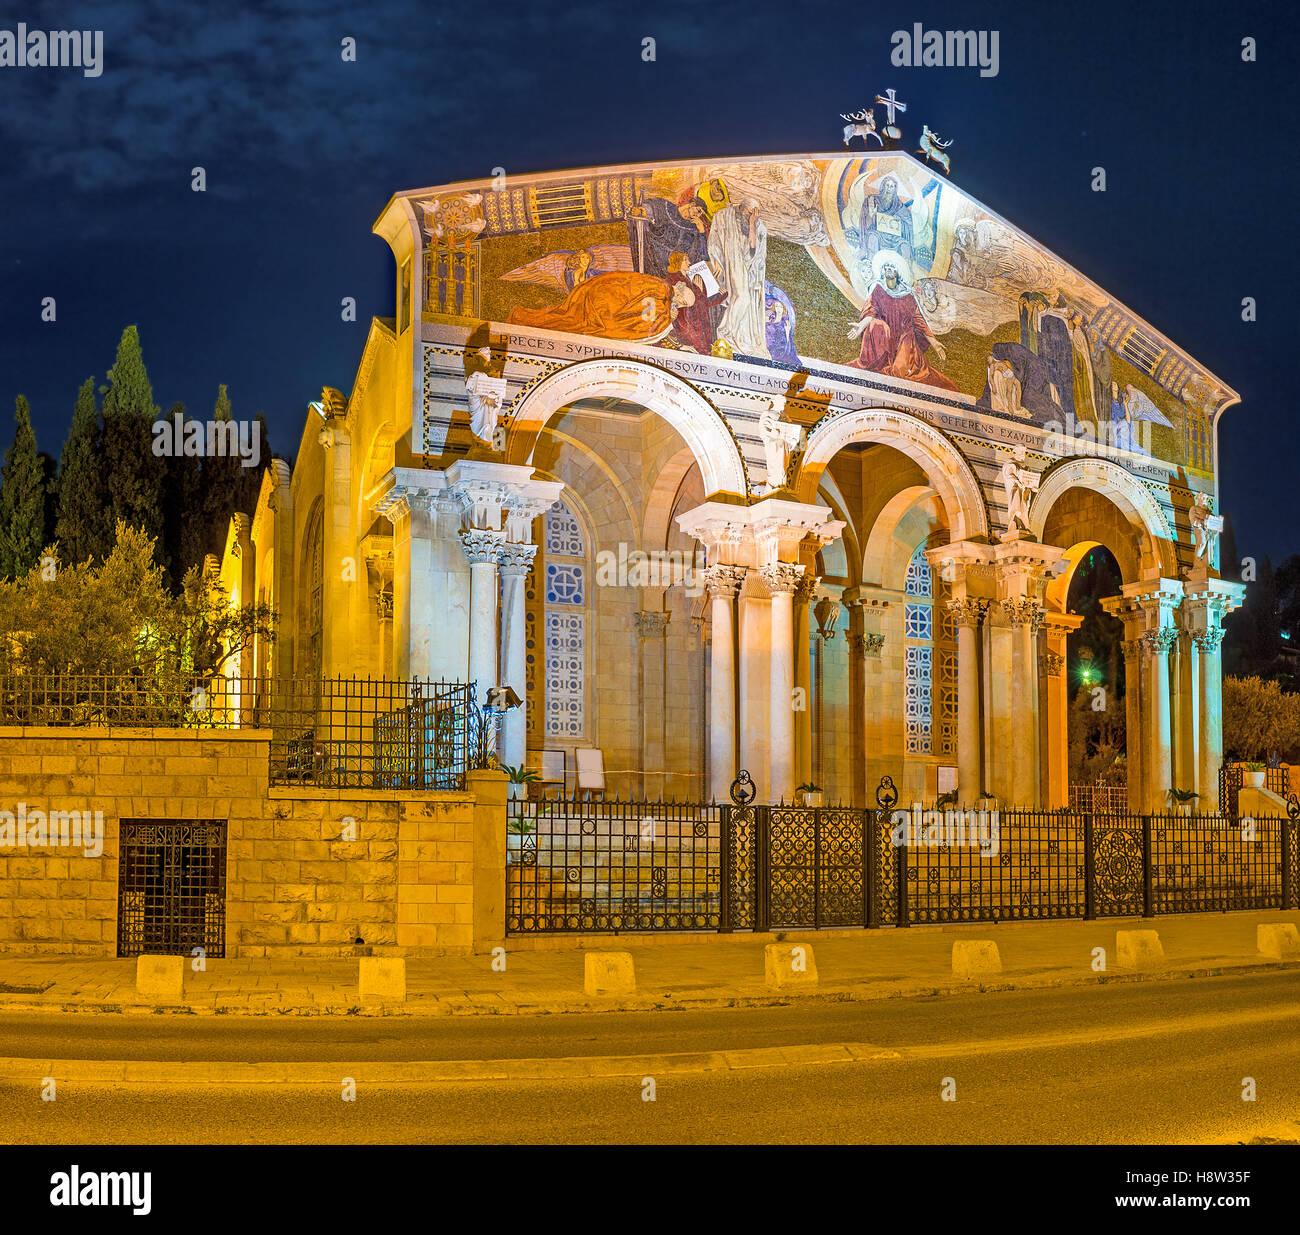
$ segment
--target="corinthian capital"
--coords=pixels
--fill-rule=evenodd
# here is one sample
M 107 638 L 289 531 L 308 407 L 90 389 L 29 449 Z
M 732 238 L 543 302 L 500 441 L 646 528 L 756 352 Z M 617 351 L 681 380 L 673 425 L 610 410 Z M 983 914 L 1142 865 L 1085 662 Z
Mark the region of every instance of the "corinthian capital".
M 538 545 L 509 542 L 502 545 L 500 549 L 498 559 L 503 574 L 510 576 L 516 575 L 521 576 L 527 575 L 531 568 L 538 549 Z
M 1002 610 L 1012 627 L 1027 625 L 1035 632 L 1040 629 L 1044 622 L 1044 608 L 1037 602 L 1028 598 L 1004 599 L 1001 603 Z
M 463 550 L 467 559 L 471 564 L 496 563 L 505 544 L 505 532 L 474 528 L 462 530 L 459 534 Z
M 759 568 L 759 573 L 769 590 L 774 593 L 793 593 L 799 586 L 805 572 L 803 566 L 791 563 L 777 562 Z
M 1171 651 L 1177 641 L 1178 633 L 1174 627 L 1163 627 L 1145 633 L 1143 637 L 1148 652 L 1157 655 L 1166 655 Z
M 987 610 L 987 602 L 972 598 L 948 600 L 946 606 L 949 614 L 958 625 L 977 627 Z
M 736 596 L 744 581 L 747 574 L 747 568 L 743 566 L 716 564 L 706 568 L 702 573 L 705 586 L 711 596 L 732 599 Z

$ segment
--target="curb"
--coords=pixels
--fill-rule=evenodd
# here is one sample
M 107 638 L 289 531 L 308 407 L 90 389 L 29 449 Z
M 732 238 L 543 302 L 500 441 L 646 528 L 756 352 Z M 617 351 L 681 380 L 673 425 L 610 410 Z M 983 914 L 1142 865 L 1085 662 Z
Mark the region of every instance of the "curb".
M 1234 964 L 1201 965 L 1168 969 L 1112 970 L 1105 973 L 1028 975 L 1016 980 L 1014 973 L 992 981 L 944 979 L 885 990 L 865 983 L 827 985 L 811 989 L 679 997 L 671 995 L 593 1000 L 585 997 L 532 1003 L 499 999 L 487 1004 L 465 999 L 437 1000 L 431 1008 L 427 997 L 417 997 L 402 1004 L 360 1001 L 280 1007 L 242 1004 L 156 1004 L 107 1002 L 60 1003 L 10 1000 L 0 995 L 0 1014 L 61 1014 L 211 1016 L 255 1017 L 298 1016 L 410 1017 L 418 1020 L 468 1016 L 539 1016 L 572 1014 L 695 1011 L 788 1006 L 791 1002 L 873 1002 L 895 999 L 1062 988 L 1245 975 L 1300 969 L 1300 961 L 1269 960 Z
M 250 1085 L 263 1084 L 341 1084 L 345 1078 L 371 1085 L 420 1084 L 447 1082 L 631 1077 L 894 1060 L 902 1059 L 900 1052 L 861 1042 L 788 1047 L 620 1056 L 361 1063 L 285 1063 L 71 1060 L 0 1058 L 0 1081 L 29 1084 L 50 1076 L 65 1083 Z

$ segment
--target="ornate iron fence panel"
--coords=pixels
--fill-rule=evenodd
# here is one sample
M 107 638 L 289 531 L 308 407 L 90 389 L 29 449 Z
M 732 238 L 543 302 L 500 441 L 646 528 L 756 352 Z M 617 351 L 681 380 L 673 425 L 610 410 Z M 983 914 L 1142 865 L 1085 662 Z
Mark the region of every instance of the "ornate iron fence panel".
M 757 919 L 757 865 L 758 809 L 753 804 L 757 791 L 747 771 L 742 771 L 730 787 L 731 804 L 722 808 L 722 887 L 721 930 L 726 931 L 754 929 Z
M 834 807 L 818 808 L 781 806 L 765 808 L 764 853 L 760 868 L 766 883 L 764 927 L 770 929 L 818 929 L 843 926 L 865 926 L 867 919 L 864 843 L 873 830 L 874 813 L 857 808 Z
M 1274 819 L 1238 820 L 1220 817 L 1155 816 L 1151 826 L 1152 908 L 1155 913 L 1199 912 L 1283 907 L 1284 838 L 1291 826 L 1289 820 Z
M 1084 822 L 1081 816 L 1069 813 L 950 809 L 901 814 L 896 828 L 904 839 L 909 923 L 934 923 L 1050 919 L 1084 916 L 1085 884 Z
M 1092 900 L 1097 916 L 1142 915 L 1144 904 L 1144 882 L 1146 865 L 1144 858 L 1143 830 L 1140 821 L 1128 816 L 1122 817 L 1106 816 L 1092 822 Z
M 715 931 L 722 928 L 723 808 L 715 804 L 643 803 L 511 800 L 507 805 L 508 849 L 506 927 L 508 933 L 556 932 L 615 933 L 626 931 Z
M 194 948 L 202 948 L 207 958 L 224 958 L 225 932 L 226 826 L 222 821 L 122 820 L 120 838 L 118 955 L 124 958 L 144 954 L 190 955 Z

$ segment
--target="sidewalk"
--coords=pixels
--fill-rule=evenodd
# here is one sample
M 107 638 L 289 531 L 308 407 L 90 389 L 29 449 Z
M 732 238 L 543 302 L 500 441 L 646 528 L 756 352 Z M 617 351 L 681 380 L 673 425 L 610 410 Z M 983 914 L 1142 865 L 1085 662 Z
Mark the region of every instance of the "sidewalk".
M 812 998 L 854 1000 L 1200 976 L 1300 967 L 1300 961 L 1277 962 L 1256 953 L 1256 925 L 1267 922 L 1300 923 L 1300 912 L 1271 910 L 1137 919 L 988 924 L 867 931 L 833 931 L 638 940 L 634 935 L 566 941 L 506 940 L 506 972 L 494 972 L 490 955 L 408 959 L 406 1004 L 363 1004 L 357 993 L 357 960 L 296 958 L 208 961 L 206 973 L 187 972 L 184 1000 L 171 1004 L 140 1000 L 135 991 L 135 960 L 0 955 L 0 1013 L 73 1011 L 129 1013 L 414 1015 L 533 1014 L 764 1005 Z M 817 988 L 778 991 L 764 985 L 764 944 L 778 940 L 812 946 L 821 984 Z M 632 996 L 588 997 L 583 992 L 585 950 L 629 951 L 634 959 L 637 989 Z M 952 977 L 951 948 L 957 939 L 991 939 L 999 944 L 1004 972 L 978 983 Z M 1115 969 L 1116 929 L 1156 929 L 1164 946 L 1165 964 L 1137 973 Z M 1105 948 L 1108 971 L 1094 972 L 1092 950 Z

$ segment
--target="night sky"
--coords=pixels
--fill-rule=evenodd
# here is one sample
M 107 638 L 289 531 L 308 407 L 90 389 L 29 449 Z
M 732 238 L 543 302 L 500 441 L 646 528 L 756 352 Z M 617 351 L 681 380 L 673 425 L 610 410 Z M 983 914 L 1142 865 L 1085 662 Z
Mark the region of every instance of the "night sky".
M 1125 3 L 891 6 L 841 3 L 445 3 L 265 3 L 252 8 L 178 3 L 52 4 L 28 2 L 0 16 L 0 29 L 102 28 L 105 71 L 0 69 L 0 446 L 10 442 L 12 397 L 29 396 L 41 448 L 58 455 L 81 381 L 105 376 L 123 325 L 137 322 L 157 404 L 209 416 L 219 382 L 228 383 L 236 417 L 265 412 L 277 453 L 295 453 L 307 404 L 327 384 L 350 390 L 371 316 L 393 314 L 393 259 L 369 228 L 393 192 L 493 174 L 704 156 L 822 153 L 842 150 L 839 113 L 861 108 L 891 85 L 908 105 L 903 137 L 915 138 L 922 123 L 951 140 L 952 181 L 1044 244 L 1170 337 L 1243 396 L 1220 420 L 1221 494 L 1241 554 L 1279 558 L 1300 548 L 1292 511 L 1300 477 L 1295 414 L 1296 316 L 1279 294 L 1296 281 L 1296 53 L 1300 24 L 1289 5 Z M 999 30 L 1000 70 L 891 67 L 891 33 L 920 19 L 927 28 Z M 358 322 L 340 321 L 342 297 L 357 298 Z M 1242 323 L 1242 297 L 1257 298 L 1258 322 Z M 1257 63 L 1241 62 L 1242 37 L 1257 39 Z M 1090 190 L 1092 167 L 1106 168 L 1108 191 Z M 206 169 L 207 192 L 191 192 L 192 167 Z M 41 322 L 41 300 L 56 298 L 57 322 Z M 357 40 L 357 63 L 340 59 L 343 38 Z M 657 40 L 657 60 L 642 61 L 644 37 Z

